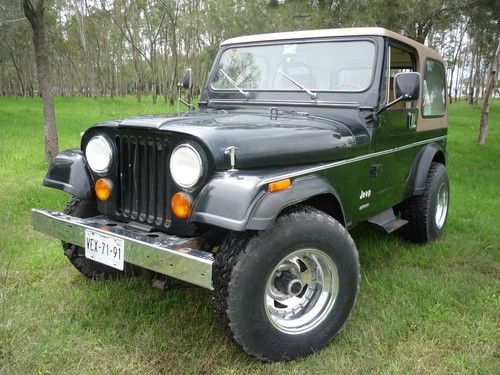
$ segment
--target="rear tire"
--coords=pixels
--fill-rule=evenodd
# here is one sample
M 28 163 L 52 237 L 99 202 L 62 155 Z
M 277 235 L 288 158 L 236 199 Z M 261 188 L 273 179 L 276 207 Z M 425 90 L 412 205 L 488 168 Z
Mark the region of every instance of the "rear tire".
M 247 353 L 263 361 L 276 361 L 292 359 L 310 354 L 328 344 L 343 328 L 355 303 L 360 277 L 360 268 L 357 250 L 353 241 L 347 231 L 339 222 L 322 212 L 311 208 L 302 208 L 278 218 L 272 228 L 263 232 L 230 233 L 216 254 L 213 272 L 213 291 L 212 300 L 216 315 L 229 337 Z
M 121 278 L 133 273 L 133 266 L 125 262 L 124 271 L 119 270 L 86 258 L 84 248 L 73 244 L 62 242 L 64 253 L 68 258 L 70 262 L 78 271 L 91 280 L 104 280 Z M 64 208 L 64 213 L 68 215 L 80 218 L 85 218 L 98 215 L 97 207 L 94 201 L 81 199 L 73 196 Z
M 413 197 L 404 202 L 400 207 L 401 218 L 409 221 L 401 230 L 403 237 L 410 241 L 418 243 L 424 243 L 434 240 L 442 235 L 447 219 L 448 214 L 450 190 L 446 167 L 442 164 L 434 162 L 431 166 L 427 179 L 423 195 Z

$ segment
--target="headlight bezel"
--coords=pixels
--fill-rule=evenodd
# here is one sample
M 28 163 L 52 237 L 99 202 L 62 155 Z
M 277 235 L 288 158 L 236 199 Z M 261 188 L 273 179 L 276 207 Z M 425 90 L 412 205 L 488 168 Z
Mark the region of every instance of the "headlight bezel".
M 113 163 L 114 150 L 113 145 L 107 137 L 102 134 L 98 134 L 91 137 L 85 146 L 84 153 L 87 163 L 92 172 L 97 173 L 95 174 L 103 175 L 109 172 Z M 104 142 L 105 146 L 104 151 L 106 156 L 108 159 L 106 166 L 102 168 L 96 168 L 95 164 L 93 167 L 92 154 L 94 153 L 88 151 L 89 145 L 94 141 Z
M 203 154 L 194 144 L 184 142 L 176 146 L 170 155 L 170 159 L 168 165 L 170 174 L 175 184 L 180 188 L 188 191 L 194 189 L 202 180 L 205 173 L 206 165 L 207 164 Z M 183 183 L 183 181 L 179 181 L 177 173 L 174 171 L 173 164 L 174 156 L 181 148 L 185 148 L 189 150 L 194 153 L 195 159 L 199 167 L 196 179 L 187 183 Z

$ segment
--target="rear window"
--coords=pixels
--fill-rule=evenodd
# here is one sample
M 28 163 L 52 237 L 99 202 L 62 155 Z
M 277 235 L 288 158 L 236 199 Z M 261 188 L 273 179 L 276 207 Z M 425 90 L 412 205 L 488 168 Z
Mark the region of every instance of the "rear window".
M 445 76 L 445 72 L 443 64 L 440 62 L 435 60 L 427 59 L 425 63 L 424 70 L 422 97 L 422 113 L 423 117 L 443 117 L 446 111 L 446 99 Z

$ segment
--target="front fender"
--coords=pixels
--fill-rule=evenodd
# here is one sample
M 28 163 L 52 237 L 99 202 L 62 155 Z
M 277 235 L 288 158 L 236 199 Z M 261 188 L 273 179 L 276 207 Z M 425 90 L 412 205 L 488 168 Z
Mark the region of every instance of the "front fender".
M 222 172 L 215 175 L 213 179 L 203 188 L 193 205 L 193 211 L 190 217 L 190 221 L 201 223 L 208 224 L 236 231 L 242 231 L 246 229 L 246 223 L 258 197 L 266 193 L 260 185 L 262 178 L 256 175 L 244 175 Z
M 226 173 L 221 173 L 206 185 L 196 200 L 191 217 L 191 221 L 208 224 L 236 231 L 253 230 L 264 230 L 270 227 L 280 212 L 285 208 L 296 204 L 318 195 L 325 194 L 332 194 L 338 199 L 337 194 L 333 188 L 323 177 L 313 174 L 298 177 L 293 179 L 291 187 L 286 190 L 271 193 L 267 191 L 268 184 L 272 179 L 258 175 L 233 175 Z
M 42 184 L 47 187 L 62 190 L 82 199 L 87 199 L 93 197 L 93 188 L 94 182 L 85 158 L 80 150 L 66 150 L 56 156 L 51 163 Z

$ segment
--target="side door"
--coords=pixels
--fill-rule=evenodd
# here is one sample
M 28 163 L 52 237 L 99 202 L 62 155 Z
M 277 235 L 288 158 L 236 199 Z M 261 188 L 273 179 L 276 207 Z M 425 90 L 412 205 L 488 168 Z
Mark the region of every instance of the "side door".
M 375 128 L 372 144 L 372 152 L 376 154 L 372 160 L 370 172 L 372 178 L 371 205 L 375 206 L 378 212 L 382 208 L 388 208 L 401 201 L 406 186 L 406 182 L 417 148 L 400 148 L 416 142 L 418 136 L 416 130 L 418 115 L 416 102 L 401 102 L 394 105 L 380 114 L 377 128 Z M 397 73 L 417 71 L 417 65 L 418 57 L 417 52 L 410 47 L 396 42 L 389 42 L 386 51 L 386 68 L 384 93 L 387 102 L 394 100 L 394 77 Z

